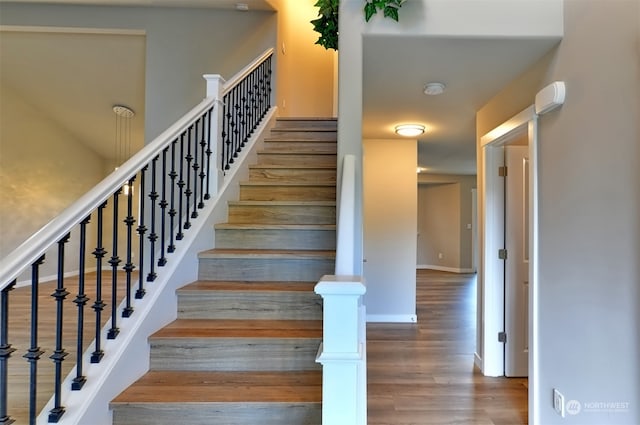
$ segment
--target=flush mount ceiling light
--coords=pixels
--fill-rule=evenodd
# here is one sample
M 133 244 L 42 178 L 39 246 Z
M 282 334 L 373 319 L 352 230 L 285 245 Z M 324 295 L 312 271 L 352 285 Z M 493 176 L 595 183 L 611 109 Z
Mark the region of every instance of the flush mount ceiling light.
M 249 9 L 249 5 L 246 3 L 236 3 L 235 7 L 236 7 L 237 10 L 242 11 L 248 11 Z
M 418 136 L 424 133 L 425 129 L 425 125 L 415 124 L 405 124 L 401 125 L 397 125 L 395 128 L 395 132 L 399 135 L 406 137 L 413 137 Z
M 424 94 L 433 96 L 442 94 L 445 90 L 446 87 L 445 84 L 438 82 L 431 82 L 426 84 L 424 88 Z

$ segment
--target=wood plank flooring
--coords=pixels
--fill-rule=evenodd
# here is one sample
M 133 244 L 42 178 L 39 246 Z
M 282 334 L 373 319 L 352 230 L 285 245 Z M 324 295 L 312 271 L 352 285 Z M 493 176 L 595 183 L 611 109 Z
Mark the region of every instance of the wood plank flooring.
M 22 357 L 30 347 L 30 332 L 31 320 L 30 316 L 31 288 L 27 286 L 14 289 L 9 294 L 9 342 L 16 350 L 8 360 L 8 412 L 17 425 L 29 424 L 29 363 Z M 39 286 L 39 297 L 38 344 L 44 352 L 37 364 L 37 408 L 39 413 L 54 393 L 54 364 L 49 357 L 55 348 L 56 301 L 50 296 L 56 288 L 57 282 L 42 282 Z M 76 297 L 78 289 L 78 277 L 65 278 L 65 286 L 69 294 L 64 303 L 63 347 L 68 354 L 62 364 L 62 378 L 64 379 L 75 365 L 77 336 L 77 306 L 73 301 Z M 85 294 L 90 298 L 84 309 L 85 318 L 84 337 L 84 351 L 91 346 L 95 336 L 95 311 L 91 308 L 95 300 L 96 288 L 95 289 L 96 273 L 87 273 Z M 102 299 L 107 305 L 102 313 L 101 327 L 111 319 L 111 271 L 102 271 Z M 124 272 L 118 272 L 118 304 L 123 297 L 125 277 Z M 137 272 L 134 272 L 134 281 L 137 281 Z M 123 320 L 118 313 L 118 322 Z
M 368 370 L 368 425 L 434 425 L 447 424 L 512 425 L 527 424 L 527 379 L 513 378 L 485 378 L 474 366 L 476 315 L 476 280 L 474 274 L 456 274 L 425 270 L 418 270 L 417 281 L 417 324 L 368 324 L 367 336 Z

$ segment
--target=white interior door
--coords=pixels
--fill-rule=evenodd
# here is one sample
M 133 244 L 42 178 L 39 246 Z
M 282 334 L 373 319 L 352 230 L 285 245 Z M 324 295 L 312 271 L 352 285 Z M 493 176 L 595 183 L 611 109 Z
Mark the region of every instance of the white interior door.
M 523 377 L 528 375 L 529 305 L 529 169 L 528 146 L 505 146 L 505 164 L 508 170 L 505 181 L 505 248 L 507 252 L 507 257 L 505 261 L 505 330 L 506 334 L 505 355 L 505 375 L 513 377 Z

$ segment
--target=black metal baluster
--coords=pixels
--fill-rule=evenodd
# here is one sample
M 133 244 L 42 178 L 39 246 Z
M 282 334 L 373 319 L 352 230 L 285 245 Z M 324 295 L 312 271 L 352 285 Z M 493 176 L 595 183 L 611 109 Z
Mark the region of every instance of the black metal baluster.
M 16 286 L 16 279 L 3 289 L 0 295 L 0 385 L 0 424 L 9 425 L 16 421 L 8 415 L 8 361 L 12 353 L 16 351 L 9 343 L 8 333 L 9 311 L 9 292 Z
M 147 276 L 147 282 L 154 282 L 158 275 L 155 272 L 155 244 L 158 238 L 156 231 L 156 202 L 158 198 L 158 194 L 156 189 L 157 162 L 159 158 L 157 155 L 152 161 L 151 176 L 151 192 L 148 194 L 151 201 L 151 214 L 150 218 L 151 224 L 151 232 L 148 238 L 150 242 L 150 259 L 149 264 L 150 270 Z
M 139 201 L 139 224 L 136 230 L 139 236 L 139 259 L 138 288 L 135 295 L 135 299 L 142 299 L 146 293 L 144 286 L 144 264 L 145 258 L 144 254 L 145 236 L 147 229 L 145 226 L 145 199 L 146 195 L 145 190 L 146 189 L 145 184 L 146 171 L 148 170 L 148 166 L 146 165 L 140 170 Z
M 29 362 L 30 366 L 29 410 L 29 421 L 30 425 L 35 425 L 37 413 L 37 362 L 44 352 L 38 345 L 38 313 L 39 279 L 39 266 L 44 263 L 45 257 L 43 254 L 37 261 L 32 264 L 31 285 L 31 317 L 30 340 L 30 347 L 27 352 L 23 357 Z
M 95 349 L 91 357 L 91 363 L 99 363 L 105 354 L 101 348 L 101 323 L 102 311 L 106 305 L 102 299 L 102 260 L 107 252 L 103 246 L 103 214 L 107 204 L 106 202 L 98 207 L 97 222 L 97 240 L 96 249 L 92 252 L 96 259 L 96 266 L 97 270 L 96 281 L 96 299 L 92 307 L 94 309 L 96 318 L 95 321 Z
M 80 390 L 86 382 L 86 378 L 83 374 L 83 367 L 84 329 L 84 308 L 89 299 L 85 293 L 85 267 L 86 245 L 86 229 L 91 216 L 87 216 L 80 224 L 79 268 L 78 287 L 78 293 L 74 301 L 78 308 L 77 323 L 77 336 L 76 359 L 76 377 L 72 380 L 71 390 Z
M 193 163 L 192 167 L 193 171 L 193 210 L 191 214 L 191 218 L 197 218 L 198 216 L 197 205 L 198 207 L 198 171 L 200 167 L 199 163 L 198 152 L 199 135 L 198 126 L 198 121 L 194 122 L 193 154 Z
M 57 288 L 51 296 L 55 298 L 56 302 L 56 332 L 55 349 L 53 353 L 50 357 L 53 361 L 55 366 L 54 383 L 54 407 L 49 411 L 48 421 L 51 423 L 57 423 L 65 412 L 65 408 L 61 404 L 62 363 L 68 354 L 64 349 L 62 345 L 63 333 L 63 323 L 64 301 L 69 293 L 64 286 L 64 264 L 65 244 L 69 242 L 70 234 L 66 234 L 58 243 L 58 260 L 57 283 Z
M 206 135 L 207 133 L 206 141 L 207 145 L 206 154 L 206 175 L 207 173 L 206 182 L 206 192 L 204 196 L 205 201 L 211 199 L 210 190 L 210 179 L 211 173 L 217 172 L 211 168 L 211 157 L 212 153 L 211 146 L 211 123 L 214 107 L 209 109 L 207 116 L 207 122 L 206 126 L 207 130 Z
M 239 112 L 241 116 L 240 127 L 239 144 L 237 148 L 236 157 L 245 145 L 247 140 L 247 132 L 248 120 L 247 120 L 249 88 L 250 88 L 250 80 L 247 76 L 240 84 L 241 99 L 240 108 Z
M 122 312 L 122 317 L 126 318 L 131 316 L 134 310 L 131 304 L 131 295 L 132 273 L 135 267 L 132 261 L 132 239 L 133 227 L 136 221 L 133 216 L 133 187 L 136 177 L 135 175 L 130 178 L 127 184 L 128 185 L 127 200 L 127 216 L 124 221 L 126 225 L 127 234 L 126 261 L 124 268 L 125 273 L 126 291 L 126 305 Z
M 235 125 L 233 131 L 233 150 L 230 162 L 234 163 L 236 158 L 240 143 L 241 115 L 241 108 L 240 101 L 241 95 L 240 90 L 238 85 L 233 89 L 234 99 L 234 108 L 233 113 L 235 117 L 234 121 Z
M 187 143 L 187 156 L 185 157 L 186 163 L 185 171 L 186 177 L 185 201 L 185 221 L 183 225 L 183 229 L 188 229 L 191 227 L 190 216 L 190 197 L 192 193 L 191 186 L 191 164 L 193 157 L 191 154 L 192 137 L 192 133 L 193 125 L 188 128 Z
M 162 169 L 161 192 L 160 208 L 161 220 L 161 233 L 160 240 L 161 246 L 160 257 L 158 260 L 158 266 L 162 267 L 166 265 L 167 261 L 165 253 L 166 251 L 166 209 L 168 205 L 166 198 L 166 189 L 167 167 L 167 158 L 168 146 L 162 152 Z
M 231 99 L 230 94 L 225 94 L 223 100 L 223 125 L 222 138 L 222 148 L 221 157 L 222 159 L 221 168 L 224 172 L 230 169 L 229 163 L 229 159 L 231 140 L 231 114 L 232 106 L 230 105 Z
M 204 112 L 206 113 L 201 117 L 200 121 L 201 125 L 201 136 L 200 143 L 201 153 L 200 158 L 202 166 L 201 166 L 199 175 L 200 181 L 200 199 L 197 206 L 200 209 L 204 208 L 205 180 L 206 174 L 205 175 L 206 161 L 206 148 L 207 144 L 206 139 L 206 135 L 207 131 L 206 128 L 208 112 Z
M 259 79 L 260 79 L 259 71 L 260 67 L 252 73 L 253 85 L 253 94 L 251 100 L 251 114 L 252 118 L 251 125 L 252 133 L 257 126 L 259 120 L 259 116 L 258 109 L 259 103 L 258 101 L 260 93 Z
M 123 189 L 119 188 L 113 195 L 113 214 L 112 245 L 112 255 L 109 263 L 111 266 L 112 272 L 111 305 L 111 327 L 107 334 L 107 339 L 115 339 L 119 333 L 119 329 L 117 326 L 117 296 L 118 274 L 118 267 L 121 261 L 118 255 L 118 229 L 119 221 L 118 216 L 119 210 L 119 197 Z
M 183 132 L 180 137 L 180 145 L 179 160 L 180 164 L 179 171 L 179 177 L 178 186 L 179 190 L 178 194 L 179 198 L 178 219 L 178 232 L 176 236 L 176 240 L 182 240 L 184 236 L 183 231 L 182 223 L 183 207 L 183 189 L 185 185 L 183 176 L 184 168 L 184 141 L 185 133 Z
M 171 253 L 175 252 L 176 246 L 175 248 L 174 240 L 175 228 L 174 230 L 176 212 L 175 205 L 176 179 L 178 175 L 175 168 L 175 149 L 177 141 L 178 140 L 174 140 L 171 144 L 171 170 L 169 176 L 171 181 L 170 188 L 170 201 L 169 218 L 170 216 L 169 225 L 169 231 L 170 237 L 169 244 L 167 250 L 170 254 Z

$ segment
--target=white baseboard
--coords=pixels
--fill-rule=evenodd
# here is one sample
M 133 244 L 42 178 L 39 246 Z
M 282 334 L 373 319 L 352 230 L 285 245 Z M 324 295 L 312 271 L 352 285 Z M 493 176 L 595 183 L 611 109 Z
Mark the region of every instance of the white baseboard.
M 432 265 L 417 265 L 416 268 L 419 269 L 424 269 L 440 271 L 446 272 L 457 273 L 474 273 L 477 271 L 472 268 L 456 268 L 440 266 Z
M 474 354 L 474 362 L 480 371 L 483 371 L 483 361 L 482 359 L 476 351 Z
M 414 315 L 385 315 L 367 314 L 367 322 L 370 323 L 417 323 L 417 315 L 413 314 Z

